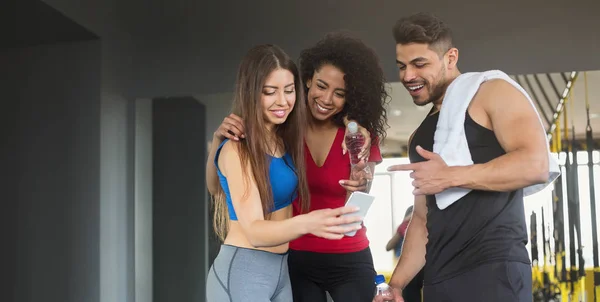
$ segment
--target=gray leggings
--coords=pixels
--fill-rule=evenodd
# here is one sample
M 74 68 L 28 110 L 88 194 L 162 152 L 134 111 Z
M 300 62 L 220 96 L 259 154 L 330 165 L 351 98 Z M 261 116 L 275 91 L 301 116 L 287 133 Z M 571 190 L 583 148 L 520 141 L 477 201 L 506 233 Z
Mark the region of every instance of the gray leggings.
M 207 294 L 207 302 L 293 302 L 291 285 L 288 271 L 287 254 L 277 254 L 264 251 L 242 248 L 229 245 L 222 245 L 220 251 L 208 273 L 206 286 Z

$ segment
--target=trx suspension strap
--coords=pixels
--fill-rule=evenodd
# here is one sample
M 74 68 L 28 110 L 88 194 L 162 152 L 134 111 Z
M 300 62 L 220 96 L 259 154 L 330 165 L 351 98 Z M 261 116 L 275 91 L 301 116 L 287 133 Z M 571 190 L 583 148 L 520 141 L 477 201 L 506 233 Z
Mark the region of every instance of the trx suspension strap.
M 542 237 L 543 245 L 542 244 L 543 251 L 543 255 L 542 278 L 542 282 L 544 290 L 544 301 L 547 301 L 554 297 L 556 293 L 551 290 L 551 282 L 550 277 L 547 270 L 548 261 L 547 248 L 549 248 L 549 243 L 546 238 L 546 227 L 545 220 L 544 207 L 542 207 L 541 210 Z
M 565 230 L 564 211 L 565 204 L 564 200 L 565 196 L 563 192 L 563 175 L 566 179 L 566 165 L 564 168 L 564 173 L 559 174 L 558 178 L 554 183 L 555 204 L 556 204 L 554 220 L 555 222 L 555 247 L 556 251 L 555 255 L 557 268 L 557 279 L 562 283 L 567 282 L 566 255 Z M 559 153 L 563 150 L 567 155 L 567 144 L 562 145 L 561 131 L 559 122 L 557 118 L 557 141 Z M 565 121 L 566 123 L 566 112 L 563 112 Z M 569 133 L 565 132 L 565 136 Z M 559 270 L 561 274 L 558 274 Z
M 533 210 L 530 216 L 530 232 L 529 230 L 530 238 L 531 249 L 532 281 L 532 291 L 533 297 L 538 297 L 538 299 L 544 299 L 544 288 L 543 283 L 540 279 L 539 268 L 540 263 L 538 255 L 537 232 L 537 223 L 536 214 Z
M 594 144 L 592 128 L 590 122 L 587 77 L 587 73 L 584 71 L 585 100 L 587 120 L 586 135 L 586 147 L 588 155 L 589 184 L 590 194 L 591 225 L 592 225 L 593 256 L 594 274 L 594 286 L 593 290 L 594 294 L 593 301 L 597 302 L 597 286 L 600 286 L 600 274 L 598 250 L 598 239 L 596 219 L 595 187 L 593 157 Z
M 544 209 L 542 206 L 541 211 L 541 215 L 542 235 L 542 239 L 543 259 L 542 261 L 543 265 L 542 267 L 544 275 L 546 274 L 547 257 L 546 246 L 546 239 L 545 224 Z M 545 275 L 544 278 L 544 284 L 548 283 L 547 282 Z
M 580 207 L 578 175 L 578 159 L 577 152 L 579 151 L 579 147 L 576 145 L 575 138 L 575 133 L 574 126 L 572 126 L 572 131 L 573 153 L 573 168 L 572 172 L 573 180 L 573 203 L 574 207 L 573 212 L 574 217 L 573 222 L 574 227 L 576 231 L 577 244 L 578 264 L 578 271 L 577 280 L 580 281 L 579 288 L 582 289 L 583 285 L 583 277 L 585 277 L 585 271 L 581 238 L 582 237 L 581 230 L 581 218 Z M 572 104 L 572 98 L 571 101 Z
M 572 126 L 572 135 L 568 145 L 567 160 L 566 164 L 567 170 L 568 214 L 569 219 L 570 265 L 571 300 L 577 300 L 578 294 L 580 293 L 581 283 L 579 282 L 582 276 L 581 270 L 585 276 L 583 268 L 583 261 L 581 243 L 580 216 L 579 194 L 578 175 L 578 166 L 577 153 L 578 149 L 576 144 L 574 126 L 571 118 Z M 572 105 L 573 99 L 571 95 L 568 105 Z M 572 163 L 568 159 L 572 155 Z M 575 240 L 577 240 L 577 249 L 575 246 Z
M 568 123 L 565 122 L 565 127 L 566 157 L 565 161 L 567 198 L 567 209 L 569 240 L 569 250 L 570 262 L 569 277 L 568 279 L 570 287 L 570 294 L 574 296 L 574 283 L 577 279 L 576 262 L 575 239 L 573 220 L 573 191 L 571 155 L 572 147 L 572 143 L 568 137 Z M 564 112 L 566 117 L 567 113 L 566 107 Z
M 555 259 L 554 263 L 555 267 L 555 278 L 560 282 L 566 282 L 565 236 L 564 215 L 563 186 L 562 178 L 565 173 L 560 173 L 553 185 L 554 185 L 553 196 L 553 218 L 554 226 L 553 230 L 554 246 L 554 255 Z M 560 126 L 558 122 L 557 123 L 556 131 L 557 151 L 559 155 L 562 148 L 560 130 Z
M 554 227 L 553 231 L 554 245 L 554 254 L 555 278 L 559 283 L 557 288 L 559 289 L 562 299 L 559 301 L 564 301 L 568 299 L 568 284 L 566 264 L 565 222 L 564 215 L 565 201 L 566 197 L 563 193 L 563 181 L 566 177 L 566 167 L 562 165 L 560 166 L 561 172 L 554 183 L 553 198 L 553 219 Z M 556 152 L 560 157 L 562 152 L 566 152 L 566 144 L 562 144 L 562 132 L 560 118 L 556 118 L 556 123 L 555 134 L 556 140 Z M 565 120 L 566 123 L 566 116 L 563 116 Z M 564 112 L 560 114 L 565 114 Z
M 537 238 L 537 224 L 536 213 L 532 212 L 530 216 L 530 232 L 531 252 L 531 256 L 532 264 L 535 265 L 539 265 L 538 249 Z
M 562 170 L 553 185 L 551 208 L 552 224 L 552 231 L 548 225 L 548 236 L 547 243 L 549 255 L 549 265 L 554 266 L 552 278 L 548 275 L 551 282 L 550 287 L 550 294 L 541 299 L 535 301 L 547 301 L 559 299 L 563 292 L 561 284 L 566 278 L 562 275 L 565 271 L 564 266 L 565 262 L 563 258 L 565 254 L 564 245 L 564 230 L 563 207 L 562 180 Z M 557 117 L 555 124 L 556 126 L 553 132 L 551 144 L 550 148 L 553 153 L 557 154 L 559 158 L 562 150 L 561 137 L 560 117 Z M 554 244 L 550 245 L 550 240 L 554 240 Z

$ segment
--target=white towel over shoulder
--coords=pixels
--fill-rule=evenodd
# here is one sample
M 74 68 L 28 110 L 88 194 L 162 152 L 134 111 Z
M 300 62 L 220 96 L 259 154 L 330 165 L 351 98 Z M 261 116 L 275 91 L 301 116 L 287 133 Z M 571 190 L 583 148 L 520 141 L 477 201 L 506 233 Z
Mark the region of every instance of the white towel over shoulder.
M 464 126 L 466 113 L 469 105 L 474 96 L 483 82 L 494 79 L 502 79 L 513 85 L 526 96 L 533 108 L 537 111 L 530 97 L 522 87 L 503 72 L 498 70 L 490 70 L 492 71 L 466 73 L 461 75 L 450 84 L 443 101 L 434 137 L 433 152 L 438 153 L 448 166 L 459 166 L 472 165 L 473 163 L 466 137 Z M 546 183 L 534 185 L 524 188 L 524 195 L 527 196 L 540 191 L 553 182 L 560 174 L 560 169 L 557 161 L 548 148 L 549 164 L 549 178 Z M 446 208 L 470 192 L 470 189 L 458 188 L 450 188 L 436 195 L 437 206 L 441 209 Z M 538 112 L 538 119 L 542 122 Z

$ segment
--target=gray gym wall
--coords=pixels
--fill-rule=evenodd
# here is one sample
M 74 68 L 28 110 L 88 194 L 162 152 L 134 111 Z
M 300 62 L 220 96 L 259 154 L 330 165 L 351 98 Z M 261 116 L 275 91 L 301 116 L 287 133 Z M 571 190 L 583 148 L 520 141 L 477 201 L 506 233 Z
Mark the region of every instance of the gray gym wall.
M 2 213 L 5 257 L 1 258 L 4 276 L 0 293 L 0 300 L 9 302 L 58 301 L 63 302 L 134 301 L 132 220 L 133 172 L 133 112 L 123 93 L 129 74 L 123 71 L 128 64 L 110 45 L 43 2 L 27 0 L 8 2 L 1 14 L 2 42 L 0 49 L 2 115 L 7 127 L 3 127 L 2 159 L 7 184 Z
M 191 97 L 161 98 L 153 100 L 153 117 L 152 121 L 153 133 L 153 162 L 152 166 L 153 184 L 153 245 L 153 301 L 205 301 L 205 275 L 207 270 L 205 261 L 206 245 L 204 235 L 205 229 L 205 170 L 206 144 L 204 139 L 205 131 L 205 106 Z
M 100 258 L 104 251 L 101 240 L 102 201 L 108 192 L 102 192 L 103 170 L 101 160 L 109 160 L 101 145 L 101 46 L 99 41 L 67 43 L 3 50 L 0 55 L 0 89 L 3 93 L 2 119 L 8 125 L 3 136 L 2 150 L 3 170 L 8 181 L 2 201 L 1 221 L 5 224 L 2 228 L 6 235 L 2 245 L 7 255 L 0 260 L 7 283 L 2 282 L 0 301 L 30 302 L 37 301 L 99 301 Z M 114 276 L 122 280 L 127 276 L 121 272 Z

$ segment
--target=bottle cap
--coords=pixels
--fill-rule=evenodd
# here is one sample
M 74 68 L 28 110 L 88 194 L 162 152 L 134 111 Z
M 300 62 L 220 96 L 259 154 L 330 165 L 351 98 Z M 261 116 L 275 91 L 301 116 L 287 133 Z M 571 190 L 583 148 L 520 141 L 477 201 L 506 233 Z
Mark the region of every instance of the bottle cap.
M 375 284 L 378 285 L 384 283 L 385 283 L 385 277 L 382 275 L 377 275 L 375 278 Z
M 358 126 L 356 122 L 350 122 L 347 126 L 347 127 L 351 134 L 352 133 L 356 133 L 358 130 Z

